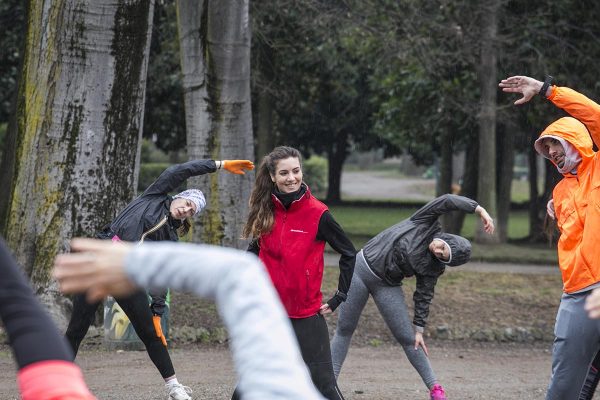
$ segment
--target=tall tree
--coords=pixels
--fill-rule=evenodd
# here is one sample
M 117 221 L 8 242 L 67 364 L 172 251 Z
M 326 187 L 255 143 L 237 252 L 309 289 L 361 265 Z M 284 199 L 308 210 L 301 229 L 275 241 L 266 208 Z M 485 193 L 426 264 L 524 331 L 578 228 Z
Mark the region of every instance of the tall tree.
M 250 33 L 248 0 L 229 0 L 225 1 L 209 0 L 198 2 L 194 0 L 178 0 L 178 19 L 185 105 L 188 154 L 190 158 L 207 158 L 218 159 L 244 158 L 250 159 L 254 158 L 252 128 L 250 88 Z M 243 245 L 239 238 L 246 215 L 251 185 L 251 176 L 242 177 L 228 174 L 209 174 L 192 180 L 193 184 L 202 188 L 207 198 L 207 209 L 203 214 L 195 236 L 200 238 L 203 242 L 238 247 Z
M 57 317 L 62 315 L 54 287 L 49 287 L 51 266 L 56 253 L 65 250 L 71 236 L 88 236 L 114 217 L 116 211 L 130 201 L 134 194 L 138 148 L 143 116 L 144 91 L 153 7 L 153 0 L 142 0 L 115 3 L 107 0 L 64 2 L 30 0 L 28 5 L 26 45 L 18 97 L 16 129 L 11 132 L 2 166 L 3 171 L 11 171 L 2 176 L 3 232 L 10 247 L 31 278 L 41 297 Z
M 479 125 L 479 163 L 478 167 L 479 173 L 477 201 L 486 208 L 491 215 L 496 215 L 496 201 L 497 197 L 496 172 L 496 104 L 497 83 L 496 45 L 498 30 L 498 16 L 500 5 L 500 0 L 486 0 L 482 5 L 482 13 L 481 22 L 483 27 L 482 31 L 480 57 L 481 64 L 478 71 L 481 88 L 481 99 L 478 117 Z M 498 235 L 486 235 L 482 226 L 478 225 L 475 235 L 475 242 L 493 242 L 498 241 Z

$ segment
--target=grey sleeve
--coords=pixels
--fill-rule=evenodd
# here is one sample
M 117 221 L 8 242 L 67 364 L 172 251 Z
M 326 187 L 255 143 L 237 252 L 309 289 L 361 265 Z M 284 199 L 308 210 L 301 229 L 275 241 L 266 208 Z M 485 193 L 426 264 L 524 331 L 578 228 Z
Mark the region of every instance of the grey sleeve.
M 435 287 L 439 276 L 428 276 L 416 275 L 416 286 L 414 294 L 413 292 L 414 312 L 413 324 L 418 331 L 423 332 L 423 328 L 426 326 L 430 305 L 434 296 Z
M 149 288 L 166 287 L 193 292 L 201 297 L 215 300 L 220 315 L 230 334 L 233 357 L 239 380 L 238 388 L 245 399 L 291 399 L 296 400 L 315 399 L 324 400 L 313 385 L 307 369 L 302 359 L 288 318 L 271 283 L 264 267 L 254 255 L 242 251 L 214 246 L 157 242 L 138 245 L 126 259 L 126 271 L 131 280 L 139 286 Z
M 450 194 L 445 194 L 432 200 L 420 209 L 415 212 L 409 219 L 416 223 L 432 223 L 436 221 L 439 216 L 452 211 L 463 211 L 469 213 L 474 213 L 478 205 L 476 201 L 466 197 Z

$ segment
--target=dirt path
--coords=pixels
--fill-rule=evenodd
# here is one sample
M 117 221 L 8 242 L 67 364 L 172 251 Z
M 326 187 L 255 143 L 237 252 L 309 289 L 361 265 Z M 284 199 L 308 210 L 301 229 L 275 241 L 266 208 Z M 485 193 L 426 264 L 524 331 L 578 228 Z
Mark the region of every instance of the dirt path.
M 394 199 L 413 200 L 426 202 L 434 198 L 429 194 L 423 193 L 423 188 L 433 188 L 436 182 L 432 179 L 406 178 L 400 179 L 391 177 L 384 172 L 370 171 L 365 172 L 356 171 L 352 172 L 343 172 L 341 180 L 341 190 L 343 198 L 355 198 L 374 199 L 389 200 Z
M 550 372 L 550 344 L 538 345 L 476 344 L 443 342 L 430 342 L 429 346 L 432 363 L 440 380 L 445 386 L 450 399 L 512 399 L 543 399 Z M 427 399 L 428 395 L 419 377 L 407 361 L 400 347 L 386 345 L 377 347 L 352 347 L 340 378 L 339 384 L 347 400 Z M 112 352 L 87 350 L 79 355 L 78 362 L 92 391 L 102 400 L 164 400 L 165 396 L 161 381 L 155 369 L 151 365 L 145 352 Z M 179 379 L 194 389 L 194 399 L 229 399 L 235 380 L 230 356 L 226 347 L 211 348 L 190 346 L 184 349 L 173 349 L 172 355 Z M 14 368 L 8 350 L 5 346 L 0 355 L 0 400 L 17 399 L 14 377 Z

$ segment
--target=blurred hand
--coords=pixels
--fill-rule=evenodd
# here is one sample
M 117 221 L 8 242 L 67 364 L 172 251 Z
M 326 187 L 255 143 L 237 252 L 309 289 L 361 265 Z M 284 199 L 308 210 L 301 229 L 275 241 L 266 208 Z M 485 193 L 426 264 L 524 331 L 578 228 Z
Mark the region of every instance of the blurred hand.
M 108 295 L 123 296 L 131 293 L 136 290 L 136 286 L 129 280 L 125 272 L 124 261 L 127 255 L 132 250 L 133 245 L 122 242 L 113 242 L 105 240 L 77 238 L 71 241 L 71 253 L 58 255 L 54 263 L 53 276 L 57 279 L 62 293 L 78 293 L 87 292 L 87 299 L 91 302 L 99 301 Z
M 596 319 L 600 318 L 600 288 L 595 288 L 592 292 L 586 299 L 585 306 L 585 310 L 588 311 L 588 316 L 591 318 Z
M 245 174 L 244 170 L 253 170 L 254 166 L 253 162 L 248 160 L 222 160 L 222 167 L 226 170 L 234 174 Z
M 554 200 L 552 199 L 550 199 L 547 203 L 547 213 L 550 218 L 554 220 L 556 219 L 555 212 L 554 204 Z
M 424 337 L 423 339 L 423 334 L 420 332 L 416 332 L 415 335 L 415 342 L 414 347 L 415 345 L 415 350 L 418 350 L 418 348 L 420 345 L 427 356 L 428 356 L 428 350 L 425 344 Z
M 538 94 L 544 83 L 533 78 L 524 76 L 512 76 L 501 81 L 499 84 L 503 91 L 509 93 L 520 93 L 524 96 L 513 103 L 517 105 L 523 104 L 527 102 L 537 94 Z

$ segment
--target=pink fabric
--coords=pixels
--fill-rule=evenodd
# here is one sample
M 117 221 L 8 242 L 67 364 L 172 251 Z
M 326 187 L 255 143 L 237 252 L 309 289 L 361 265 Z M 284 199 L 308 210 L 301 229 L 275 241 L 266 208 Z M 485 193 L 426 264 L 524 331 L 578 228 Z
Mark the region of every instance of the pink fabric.
M 111 242 L 119 242 L 121 241 L 120 237 L 119 237 L 116 235 L 114 235 L 111 240 L 113 241 Z
M 96 400 L 96 397 L 92 395 L 84 381 L 82 373 L 78 366 L 71 362 L 60 360 L 47 360 L 28 365 L 19 371 L 17 380 L 20 392 L 23 400 Z
M 433 400 L 447 400 L 447 398 L 444 390 L 442 386 L 438 384 L 435 384 L 430 391 L 430 399 Z

